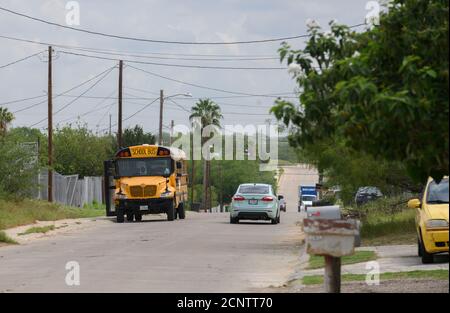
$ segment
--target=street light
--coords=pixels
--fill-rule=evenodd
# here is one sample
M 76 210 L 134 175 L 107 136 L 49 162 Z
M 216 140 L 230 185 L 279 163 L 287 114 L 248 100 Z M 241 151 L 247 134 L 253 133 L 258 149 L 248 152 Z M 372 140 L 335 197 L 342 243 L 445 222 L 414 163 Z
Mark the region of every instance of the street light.
M 162 90 L 160 90 L 160 110 L 159 129 L 159 134 L 158 145 L 162 146 L 162 139 L 163 119 L 163 112 L 164 100 L 167 99 L 179 96 L 193 97 L 192 96 L 191 92 L 190 94 L 189 92 L 176 94 L 164 97 L 164 91 Z

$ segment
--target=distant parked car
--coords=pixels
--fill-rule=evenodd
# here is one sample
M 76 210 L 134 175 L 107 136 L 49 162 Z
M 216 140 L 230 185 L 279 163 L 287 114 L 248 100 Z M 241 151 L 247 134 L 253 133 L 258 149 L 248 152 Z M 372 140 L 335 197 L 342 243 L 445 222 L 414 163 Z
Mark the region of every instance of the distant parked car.
M 238 188 L 232 199 L 230 214 L 230 223 L 233 224 L 239 223 L 240 220 L 270 220 L 272 224 L 278 224 L 280 221 L 280 214 L 279 201 L 271 185 L 265 184 L 241 184 Z
M 286 203 L 285 199 L 283 195 L 278 195 L 278 196 L 280 211 L 286 212 Z
M 376 187 L 368 186 L 364 187 L 360 187 L 357 192 L 355 196 L 355 202 L 357 206 L 360 206 L 369 202 L 372 201 L 376 200 L 382 197 L 383 197 L 383 195 L 381 191 Z

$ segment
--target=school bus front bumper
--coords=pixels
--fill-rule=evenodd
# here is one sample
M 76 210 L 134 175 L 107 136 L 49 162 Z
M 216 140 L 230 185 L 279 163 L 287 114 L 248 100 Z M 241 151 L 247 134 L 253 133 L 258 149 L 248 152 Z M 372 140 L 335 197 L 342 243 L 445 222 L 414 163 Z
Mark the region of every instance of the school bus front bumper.
M 127 212 L 140 212 L 144 214 L 154 214 L 167 213 L 167 209 L 170 207 L 173 202 L 173 198 L 150 198 L 148 199 L 125 199 L 119 200 L 119 208 Z

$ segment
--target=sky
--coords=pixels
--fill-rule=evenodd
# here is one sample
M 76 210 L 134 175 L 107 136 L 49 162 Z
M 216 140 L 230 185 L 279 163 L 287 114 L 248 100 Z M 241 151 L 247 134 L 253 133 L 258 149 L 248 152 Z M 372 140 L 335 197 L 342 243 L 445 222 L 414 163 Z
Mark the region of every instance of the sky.
M 123 105 L 124 127 L 143 126 L 145 131 L 157 132 L 159 116 L 159 93 L 162 88 L 166 96 L 190 93 L 193 97 L 177 96 L 165 101 L 164 124 L 167 128 L 171 122 L 188 125 L 189 110 L 198 98 L 210 98 L 220 105 L 224 116 L 223 125 L 264 124 L 267 119 L 276 120 L 268 112 L 275 99 L 268 97 L 235 97 L 241 93 L 256 95 L 281 93 L 297 104 L 294 93 L 296 86 L 284 64 L 280 64 L 277 52 L 281 42 L 232 45 L 183 45 L 142 42 L 101 37 L 41 23 L 0 11 L 0 36 L 5 36 L 60 45 L 101 49 L 114 54 L 103 54 L 55 47 L 53 66 L 53 92 L 54 96 L 95 77 L 106 70 L 115 67 L 110 73 L 97 83 L 97 79 L 54 99 L 54 119 L 55 127 L 78 123 L 87 124 L 93 131 L 102 133 L 108 131 L 111 114 L 112 132 L 116 132 L 118 81 L 117 59 L 122 59 L 165 64 L 255 68 L 282 68 L 273 70 L 192 68 L 130 63 L 125 62 L 123 82 Z M 363 22 L 367 13 L 365 0 L 165 0 L 80 0 L 80 25 L 73 27 L 122 36 L 173 41 L 206 42 L 249 41 L 306 34 L 308 19 L 315 19 L 326 31 L 329 20 L 336 19 L 341 24 L 354 25 Z M 0 105 L 15 113 L 13 127 L 31 126 L 45 130 L 47 113 L 47 67 L 46 46 L 0 38 Z M 66 25 L 66 0 L 0 0 L 1 7 L 34 17 Z M 191 86 L 149 74 L 148 72 L 191 84 L 234 92 L 229 93 Z M 113 60 L 97 59 L 63 53 L 65 51 L 105 57 Z M 295 48 L 303 48 L 305 39 L 295 39 L 288 42 Z M 42 51 L 41 54 L 7 67 L 2 66 Z M 39 96 L 43 97 L 30 100 L 5 104 L 12 101 Z M 128 56 L 115 56 L 117 51 Z M 247 60 L 256 57 L 264 60 Z

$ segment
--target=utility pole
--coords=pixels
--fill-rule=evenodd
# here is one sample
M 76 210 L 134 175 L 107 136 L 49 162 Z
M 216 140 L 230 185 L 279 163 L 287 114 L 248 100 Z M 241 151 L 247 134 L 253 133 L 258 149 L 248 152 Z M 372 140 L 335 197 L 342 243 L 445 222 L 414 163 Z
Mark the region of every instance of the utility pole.
M 109 136 L 111 136 L 112 132 L 112 116 L 113 115 L 109 114 Z
M 118 102 L 118 132 L 117 137 L 118 143 L 118 147 L 121 148 L 123 143 L 122 140 L 122 99 L 123 79 L 123 62 L 121 59 L 119 62 L 119 81 Z
M 53 131 L 53 121 L 52 116 L 53 118 L 52 107 L 52 55 L 53 51 L 51 46 L 49 46 L 48 51 L 48 192 L 47 196 L 48 202 L 53 202 L 53 173 L 52 169 L 53 165 L 53 137 L 52 139 Z
M 162 90 L 160 90 L 160 109 L 159 126 L 159 136 L 158 145 L 162 146 L 162 139 L 163 133 L 162 135 L 163 127 L 163 114 L 164 96 L 164 91 Z
M 170 136 L 170 145 L 171 147 L 173 142 L 174 128 L 174 120 L 171 120 Z
M 193 122 L 192 124 L 190 136 L 190 146 L 191 168 L 190 187 L 190 208 L 192 211 L 194 200 L 194 188 L 195 174 L 195 170 L 194 151 L 194 142 L 193 144 L 194 136 L 194 131 Z
M 219 178 L 220 182 L 219 197 L 220 213 L 224 211 L 223 194 L 223 159 L 220 159 L 219 162 Z

